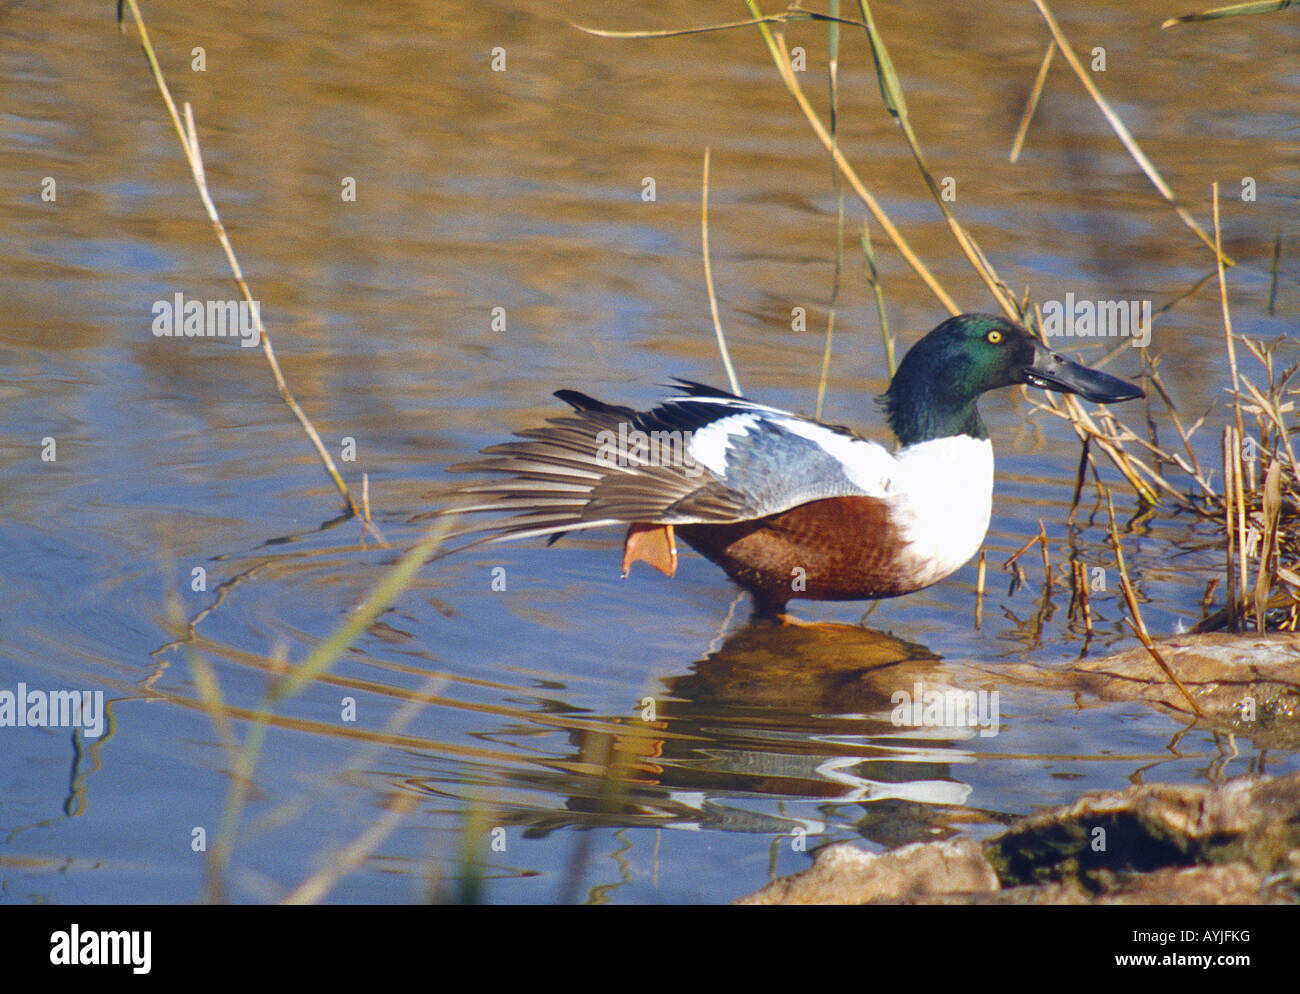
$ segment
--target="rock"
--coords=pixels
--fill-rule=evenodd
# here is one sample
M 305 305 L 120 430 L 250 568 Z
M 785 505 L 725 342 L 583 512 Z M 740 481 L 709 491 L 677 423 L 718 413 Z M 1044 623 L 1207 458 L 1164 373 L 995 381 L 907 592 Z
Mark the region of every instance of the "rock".
M 821 850 L 811 869 L 777 881 L 737 903 L 766 904 L 866 903 L 1055 904 L 1191 904 L 1300 903 L 1300 773 L 1278 778 L 1246 777 L 1214 788 L 1171 785 L 1135 786 L 1123 791 L 1090 794 L 1071 805 L 1022 819 L 983 844 L 967 839 L 912 844 L 877 856 L 843 844 Z
M 866 852 L 848 844 L 831 846 L 819 851 L 812 869 L 776 881 L 754 894 L 739 900 L 737 904 L 848 904 L 875 901 L 901 903 L 949 893 L 993 892 L 999 888 L 998 878 L 978 843 L 965 839 L 930 843 L 915 843 L 879 855 Z
M 1155 644 L 1158 652 L 1191 693 L 1211 725 L 1251 737 L 1259 745 L 1293 748 L 1300 743 L 1300 634 L 1274 633 L 1259 636 L 1215 634 L 1177 636 Z M 1108 700 L 1142 700 L 1189 717 L 1192 711 L 1185 697 L 1174 686 L 1145 648 L 1139 647 L 1110 656 L 1076 663 L 1065 674 L 1075 689 Z

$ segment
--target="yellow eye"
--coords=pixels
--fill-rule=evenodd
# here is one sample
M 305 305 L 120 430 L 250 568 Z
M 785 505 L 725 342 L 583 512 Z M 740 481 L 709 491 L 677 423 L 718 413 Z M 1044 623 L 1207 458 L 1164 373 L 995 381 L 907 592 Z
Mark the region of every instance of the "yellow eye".
M 1002 332 L 998 330 L 992 330 L 987 333 L 986 340 L 991 344 L 1000 344 L 1003 338 Z

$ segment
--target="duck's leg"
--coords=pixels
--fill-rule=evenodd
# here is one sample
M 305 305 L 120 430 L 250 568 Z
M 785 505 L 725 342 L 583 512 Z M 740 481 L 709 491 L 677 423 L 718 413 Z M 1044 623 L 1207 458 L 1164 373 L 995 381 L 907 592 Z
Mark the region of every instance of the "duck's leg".
M 758 589 L 750 589 L 754 604 L 753 618 L 773 621 L 781 625 L 802 626 L 809 624 L 786 612 L 789 597 L 773 597 L 768 593 Z
M 752 590 L 754 602 L 754 620 L 768 620 L 784 627 L 812 630 L 824 633 L 845 632 L 861 632 L 864 628 L 860 625 L 829 621 L 806 620 L 788 612 L 789 597 L 778 597 Z

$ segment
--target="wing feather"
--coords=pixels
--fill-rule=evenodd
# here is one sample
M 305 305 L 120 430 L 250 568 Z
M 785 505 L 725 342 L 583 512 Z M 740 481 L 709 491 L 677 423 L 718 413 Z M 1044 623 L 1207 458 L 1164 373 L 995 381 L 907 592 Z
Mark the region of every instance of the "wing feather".
M 572 390 L 555 394 L 575 410 L 518 433 L 516 439 L 483 449 L 486 458 L 453 466 L 451 470 L 503 476 L 469 483 L 454 493 L 463 503 L 446 509 L 469 515 L 497 514 L 491 521 L 476 519 L 457 526 L 452 535 L 483 534 L 469 545 L 544 536 L 625 524 L 724 524 L 766 517 L 821 498 L 889 495 L 898 463 L 883 447 L 850 433 L 689 381 L 678 381 L 683 392 L 645 413 L 607 404 Z

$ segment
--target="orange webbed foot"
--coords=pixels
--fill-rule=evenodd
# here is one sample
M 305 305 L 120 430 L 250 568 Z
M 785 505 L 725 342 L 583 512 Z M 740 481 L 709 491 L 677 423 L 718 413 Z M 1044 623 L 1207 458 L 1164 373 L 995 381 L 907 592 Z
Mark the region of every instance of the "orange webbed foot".
M 674 576 L 677 565 L 677 552 L 672 524 L 647 524 L 635 523 L 630 525 L 625 540 L 621 574 L 626 578 L 632 564 L 637 561 L 644 561 L 668 577 Z

